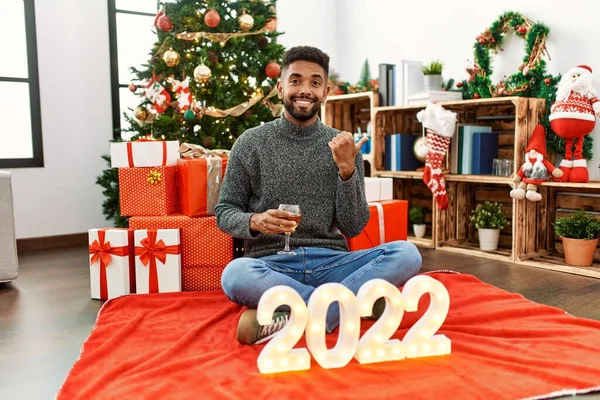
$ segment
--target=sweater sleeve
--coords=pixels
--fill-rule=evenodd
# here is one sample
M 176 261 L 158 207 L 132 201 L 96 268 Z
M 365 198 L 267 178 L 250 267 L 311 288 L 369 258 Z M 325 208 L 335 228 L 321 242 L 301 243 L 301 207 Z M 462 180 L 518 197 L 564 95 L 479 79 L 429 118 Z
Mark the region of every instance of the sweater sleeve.
M 355 160 L 355 170 L 352 176 L 348 180 L 344 181 L 338 176 L 336 208 L 336 221 L 338 229 L 347 237 L 354 237 L 360 234 L 369 221 L 370 215 L 369 207 L 366 199 L 364 185 L 364 167 L 362 155 L 359 153 Z
M 251 148 L 244 139 L 242 134 L 234 144 L 230 153 L 227 165 L 226 174 L 222 184 L 219 198 L 219 202 L 215 208 L 215 212 L 218 226 L 222 231 L 234 237 L 246 239 L 252 239 L 257 237 L 250 232 L 250 219 L 253 213 L 247 211 L 247 206 L 251 191 L 251 176 L 249 168 L 244 164 L 242 155 L 247 155 L 251 152 Z

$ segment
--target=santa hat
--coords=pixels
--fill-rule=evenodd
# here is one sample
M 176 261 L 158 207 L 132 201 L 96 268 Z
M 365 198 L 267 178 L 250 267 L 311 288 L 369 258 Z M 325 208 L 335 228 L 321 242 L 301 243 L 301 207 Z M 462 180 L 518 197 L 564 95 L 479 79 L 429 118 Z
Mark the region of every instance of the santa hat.
M 586 65 L 580 65 L 578 66 L 573 68 L 569 71 L 572 73 L 588 74 L 592 73 L 592 68 Z
M 528 153 L 532 150 L 534 150 L 542 155 L 545 160 L 546 156 L 546 144 L 545 131 L 542 125 L 538 124 L 535 128 L 529 140 L 528 145 L 526 149 L 526 153 Z

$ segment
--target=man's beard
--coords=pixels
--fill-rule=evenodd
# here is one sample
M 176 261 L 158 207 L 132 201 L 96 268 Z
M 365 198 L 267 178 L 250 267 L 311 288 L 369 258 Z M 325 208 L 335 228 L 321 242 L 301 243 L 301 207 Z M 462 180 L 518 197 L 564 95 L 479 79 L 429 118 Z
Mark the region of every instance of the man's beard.
M 284 101 L 284 106 L 287 112 L 295 119 L 302 122 L 307 121 L 314 117 L 317 113 L 319 109 L 319 105 L 316 101 L 311 98 L 305 97 L 294 97 Z M 313 104 L 310 108 L 301 110 L 296 110 L 294 104 L 294 99 L 305 99 L 313 101 Z

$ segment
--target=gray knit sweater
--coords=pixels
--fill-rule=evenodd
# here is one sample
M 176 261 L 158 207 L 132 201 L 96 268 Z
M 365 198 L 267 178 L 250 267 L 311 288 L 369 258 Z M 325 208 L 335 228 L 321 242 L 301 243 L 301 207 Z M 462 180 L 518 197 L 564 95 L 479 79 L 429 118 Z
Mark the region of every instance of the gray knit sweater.
M 356 169 L 350 180 L 343 181 L 340 177 L 328 143 L 339 131 L 324 125 L 320 120 L 308 127 L 296 126 L 283 117 L 248 130 L 236 140 L 231 151 L 216 213 L 219 228 L 232 236 L 245 239 L 245 255 L 249 257 L 260 257 L 273 254 L 284 248 L 284 235 L 265 235 L 250 231 L 250 218 L 253 213 L 262 213 L 269 209 L 277 209 L 280 204 L 299 204 L 303 217 L 295 232 L 291 236 L 291 247 L 322 247 L 344 251 L 348 250 L 346 241 L 340 231 L 349 238 L 358 235 L 368 222 L 370 215 L 364 192 L 364 169 L 362 155 L 358 154 L 355 161 Z

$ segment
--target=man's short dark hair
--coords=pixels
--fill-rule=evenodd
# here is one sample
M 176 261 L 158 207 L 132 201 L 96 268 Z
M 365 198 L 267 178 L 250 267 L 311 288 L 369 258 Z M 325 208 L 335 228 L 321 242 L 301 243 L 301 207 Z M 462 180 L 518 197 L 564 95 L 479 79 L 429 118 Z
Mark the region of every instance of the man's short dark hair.
M 283 57 L 283 69 L 287 69 L 291 63 L 298 61 L 306 61 L 313 62 L 320 65 L 324 70 L 327 77 L 329 73 L 329 56 L 318 48 L 307 46 L 298 46 L 290 48 L 286 51 Z

